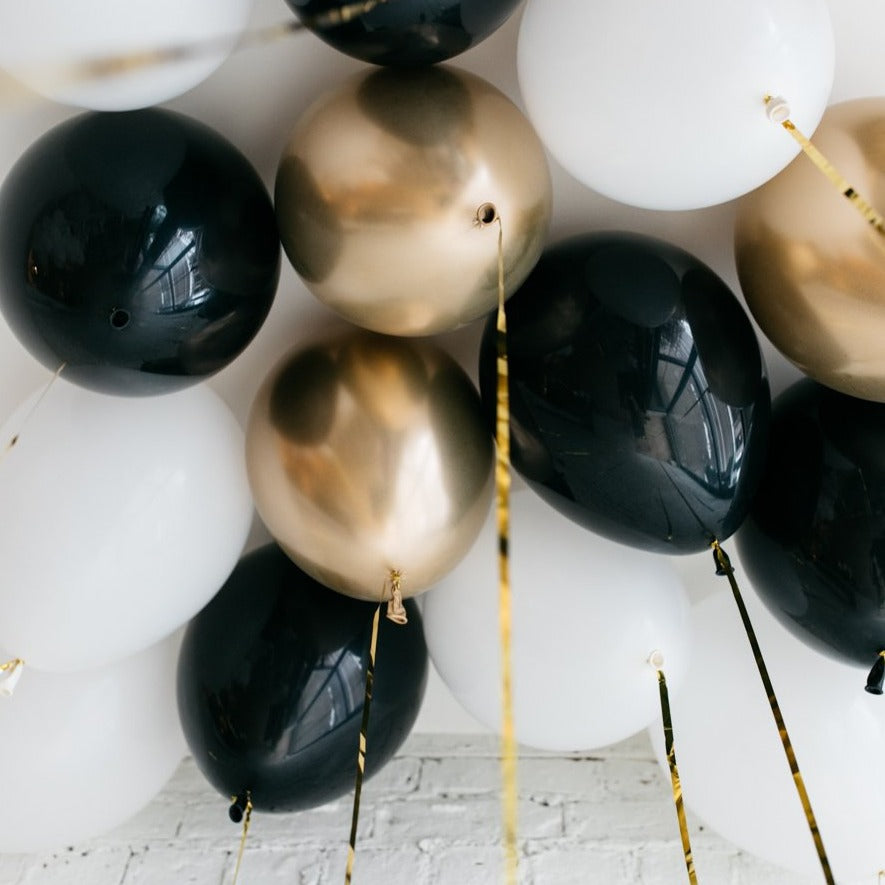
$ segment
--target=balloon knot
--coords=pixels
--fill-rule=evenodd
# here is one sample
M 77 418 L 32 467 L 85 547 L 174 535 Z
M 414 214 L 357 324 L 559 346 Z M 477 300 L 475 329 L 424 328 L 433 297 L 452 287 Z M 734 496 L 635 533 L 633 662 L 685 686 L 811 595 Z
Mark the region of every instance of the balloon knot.
M 879 695 L 883 695 L 883 683 L 885 683 L 885 651 L 880 651 L 876 660 L 871 669 L 866 682 L 865 690 L 870 694 Z
M 391 621 L 400 625 L 404 625 L 408 623 L 408 616 L 403 601 L 401 586 L 402 578 L 402 573 L 398 570 L 392 569 L 389 576 L 389 583 L 391 596 L 388 602 L 386 617 Z
M 716 565 L 716 576 L 726 576 L 733 573 L 733 569 L 729 557 L 721 547 L 718 541 L 714 540 L 710 545 L 713 552 L 714 561 Z
M 252 808 L 251 795 L 250 791 L 246 791 L 238 796 L 231 797 L 231 805 L 229 809 L 229 817 L 232 822 L 238 824 L 243 821 L 244 817 L 250 816 Z
M 651 666 L 658 671 L 662 670 L 664 662 L 664 654 L 656 648 L 649 656 L 647 660 L 650 666 Z
M 481 227 L 488 226 L 498 220 L 498 210 L 494 203 L 490 202 L 485 202 L 478 207 L 475 217 L 474 222 L 476 226 Z
M 24 662 L 21 658 L 15 658 L 0 665 L 0 697 L 12 697 L 23 672 Z
M 782 124 L 788 121 L 790 117 L 790 107 L 786 99 L 781 96 L 776 96 L 766 95 L 764 100 L 765 102 L 767 115 L 770 121 L 777 124 Z

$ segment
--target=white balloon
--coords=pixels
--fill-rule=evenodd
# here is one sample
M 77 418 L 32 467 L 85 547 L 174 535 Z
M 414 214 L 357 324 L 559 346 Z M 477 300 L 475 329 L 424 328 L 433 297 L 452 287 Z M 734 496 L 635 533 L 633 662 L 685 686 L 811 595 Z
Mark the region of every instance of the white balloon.
M 120 824 L 147 804 L 175 771 L 186 749 L 178 718 L 175 691 L 175 674 L 180 635 L 174 635 L 154 647 L 106 667 L 77 674 L 51 674 L 25 669 L 14 696 L 0 700 L 0 780 L 4 794 L 0 809 L 0 852 L 29 852 L 63 847 L 100 834 Z
M 738 2 L 622 0 L 529 0 L 521 23 L 517 60 L 520 86 L 530 118 L 548 149 L 573 176 L 601 193 L 625 203 L 652 209 L 692 209 L 724 202 L 757 187 L 787 165 L 800 149 L 788 133 L 767 118 L 763 97 L 769 94 L 787 98 L 795 125 L 811 134 L 823 114 L 833 79 L 833 35 L 825 0 L 742 0 Z
M 181 94 L 207 78 L 230 54 L 248 20 L 253 0 L 75 0 L 28 0 L 24 2 L 4 2 L 0 20 L 0 66 L 34 90 L 58 102 L 100 110 L 125 110 L 156 104 Z M 137 64 L 140 55 L 182 48 L 195 50 L 189 57 Z M 96 76 L 82 70 L 83 66 L 108 61 L 111 69 Z M 127 71 L 125 63 L 114 71 L 114 60 L 125 60 L 128 55 L 133 63 Z
M 5 515 L 0 540 L 0 645 L 38 669 L 61 671 L 99 666 L 143 649 L 168 635 L 190 618 L 216 593 L 231 572 L 246 541 L 252 517 L 252 504 L 245 469 L 243 432 L 226 405 L 205 385 L 167 396 L 133 399 L 104 396 L 58 380 L 38 403 L 39 394 L 26 401 L 0 429 L 2 447 L 18 433 L 18 441 L 0 461 L 0 495 Z
M 828 0 L 834 29 L 836 52 L 835 77 L 830 104 L 863 97 L 876 97 L 885 95 L 885 68 L 881 63 L 881 36 L 885 27 L 885 6 L 878 0 Z
M 671 694 L 675 748 L 686 806 L 721 835 L 754 855 L 813 878 L 820 878 L 820 866 L 764 690 L 735 603 L 727 591 L 698 603 L 693 612 L 694 639 L 691 668 L 681 688 Z M 885 702 L 864 692 L 866 672 L 825 657 L 803 645 L 780 626 L 749 591 L 745 597 L 836 880 L 841 883 L 861 879 L 873 883 L 883 864 L 881 832 L 881 798 L 885 790 Z M 649 730 L 661 766 L 667 770 L 659 724 Z
M 549 750 L 570 751 L 606 746 L 645 728 L 659 711 L 657 674 L 647 660 L 654 651 L 662 652 L 668 683 L 678 684 L 687 666 L 689 606 L 683 588 L 666 559 L 610 542 L 567 521 L 528 490 L 513 495 L 510 545 L 513 617 L 512 668 L 516 737 L 523 744 Z M 501 718 L 496 533 L 493 514 L 466 560 L 424 597 L 424 629 L 431 657 L 441 677 L 464 708 L 486 726 L 499 731 Z

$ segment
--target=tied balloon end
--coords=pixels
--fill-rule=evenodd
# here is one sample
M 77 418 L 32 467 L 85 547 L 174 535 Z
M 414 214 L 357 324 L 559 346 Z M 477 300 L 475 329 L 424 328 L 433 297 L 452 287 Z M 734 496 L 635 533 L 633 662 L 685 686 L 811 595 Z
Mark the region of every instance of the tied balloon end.
M 404 625 L 408 623 L 408 616 L 403 602 L 402 589 L 402 573 L 398 570 L 392 569 L 389 576 L 390 598 L 388 602 L 386 616 L 388 620 L 400 625 Z
M 789 104 L 783 96 L 773 96 L 769 94 L 764 97 L 764 101 L 768 118 L 771 122 L 782 125 L 789 121 L 791 113 Z
M 20 658 L 15 658 L 0 665 L 0 697 L 11 697 L 14 693 L 23 672 L 24 666 L 24 661 Z
M 246 790 L 244 793 L 231 797 L 231 804 L 228 812 L 230 820 L 236 824 L 243 822 L 245 816 L 251 812 L 252 806 L 250 792 Z
M 876 660 L 871 669 L 866 681 L 865 691 L 874 695 L 883 695 L 883 684 L 885 684 L 885 651 L 880 651 Z
M 733 568 L 731 564 L 730 559 L 727 554 L 722 548 L 717 540 L 713 540 L 711 544 L 716 571 L 716 576 L 728 576 L 733 574 Z
M 493 202 L 484 202 L 478 207 L 475 215 L 474 224 L 478 227 L 484 227 L 494 223 L 499 220 L 499 216 L 497 208 Z
M 664 654 L 658 649 L 654 649 L 649 655 L 646 662 L 654 669 L 659 672 L 661 672 L 664 664 Z

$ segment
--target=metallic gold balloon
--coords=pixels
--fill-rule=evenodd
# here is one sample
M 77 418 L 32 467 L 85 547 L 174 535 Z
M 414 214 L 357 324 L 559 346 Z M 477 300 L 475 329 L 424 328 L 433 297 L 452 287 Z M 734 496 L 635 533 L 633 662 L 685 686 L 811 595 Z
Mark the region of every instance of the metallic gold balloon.
M 438 66 L 403 70 L 383 69 L 359 75 L 317 101 L 300 119 L 283 153 L 276 181 L 276 209 L 283 245 L 293 265 L 317 298 L 355 324 L 389 334 L 415 336 L 447 331 L 487 313 L 496 305 L 498 281 L 498 226 L 477 224 L 477 209 L 488 202 L 496 208 L 503 227 L 505 286 L 508 295 L 518 287 L 537 261 L 546 237 L 552 207 L 551 182 L 543 147 L 525 117 L 507 97 L 482 79 L 462 71 Z
M 440 579 L 470 549 L 488 512 L 493 486 L 493 447 L 476 390 L 459 365 L 432 343 L 391 338 L 360 331 L 292 353 L 268 376 L 252 407 L 247 434 L 247 465 L 257 509 L 271 534 L 302 569 L 333 589 L 361 599 L 379 600 L 392 570 L 402 573 L 402 596 L 414 595 Z
M 798 156 L 788 168 L 742 201 L 738 216 L 735 240 L 737 269 L 747 304 L 766 336 L 788 358 L 810 377 L 829 387 L 860 398 L 885 402 L 885 234 L 878 232 L 805 155 Z M 856 191 L 881 213 L 885 211 L 885 98 L 850 101 L 829 108 L 811 140 Z

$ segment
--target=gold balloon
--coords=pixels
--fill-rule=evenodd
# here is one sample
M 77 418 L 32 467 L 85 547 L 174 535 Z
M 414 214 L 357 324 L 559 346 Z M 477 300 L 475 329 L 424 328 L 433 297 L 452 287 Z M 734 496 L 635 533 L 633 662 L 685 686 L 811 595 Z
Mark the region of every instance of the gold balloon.
M 885 235 L 878 232 L 807 157 L 801 154 L 783 172 L 740 202 L 734 242 L 739 279 L 748 305 L 763 332 L 782 353 L 808 375 L 827 386 L 856 397 L 885 402 Z M 850 101 L 829 108 L 811 141 L 862 197 L 880 212 L 885 211 L 885 98 Z
M 362 599 L 379 600 L 392 570 L 402 573 L 402 596 L 415 595 L 437 581 L 459 561 L 475 540 L 489 509 L 493 487 L 493 448 L 490 430 L 485 426 L 478 394 L 462 369 L 444 352 L 429 342 L 390 338 L 367 332 L 357 332 L 292 353 L 268 377 L 252 406 L 247 433 L 247 465 L 256 506 L 270 533 L 301 568 L 334 590 Z
M 384 333 L 411 336 L 428 335 L 458 327 L 492 310 L 498 293 L 498 225 L 477 224 L 477 210 L 489 202 L 496 208 L 503 228 L 505 287 L 508 296 L 522 283 L 542 253 L 552 209 L 551 181 L 543 147 L 527 119 L 506 96 L 482 79 L 459 70 L 436 66 L 406 70 L 383 69 L 359 75 L 320 99 L 300 119 L 282 155 L 276 181 L 275 202 L 282 243 L 291 262 L 315 297 L 355 324 Z

